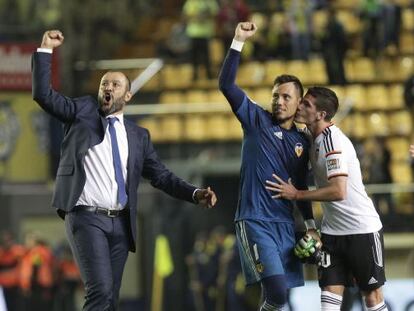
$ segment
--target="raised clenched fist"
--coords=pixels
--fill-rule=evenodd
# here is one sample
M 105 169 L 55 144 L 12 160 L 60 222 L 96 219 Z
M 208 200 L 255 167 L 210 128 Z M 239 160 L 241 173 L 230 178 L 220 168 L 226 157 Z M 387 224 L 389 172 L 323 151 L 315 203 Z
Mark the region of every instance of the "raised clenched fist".
M 257 29 L 257 27 L 254 23 L 250 22 L 242 22 L 238 24 L 235 31 L 235 36 L 234 38 L 239 41 L 243 42 L 248 38 L 254 35 Z
M 64 37 L 61 31 L 57 30 L 49 30 L 44 33 L 41 45 L 41 48 L 44 48 L 53 49 L 59 46 L 63 43 L 64 39 Z

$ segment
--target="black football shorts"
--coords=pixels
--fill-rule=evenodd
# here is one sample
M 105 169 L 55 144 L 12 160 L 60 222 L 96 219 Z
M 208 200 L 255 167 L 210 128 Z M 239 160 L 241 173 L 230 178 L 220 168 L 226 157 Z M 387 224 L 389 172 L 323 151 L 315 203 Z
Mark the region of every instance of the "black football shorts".
M 322 263 L 318 270 L 319 286 L 322 288 L 329 285 L 342 285 L 347 287 L 357 285 L 363 291 L 372 291 L 382 286 L 385 282 L 384 249 L 383 235 L 382 230 L 373 233 L 338 236 L 323 234 L 321 238 L 323 245 L 322 249 L 323 253 L 323 258 Z

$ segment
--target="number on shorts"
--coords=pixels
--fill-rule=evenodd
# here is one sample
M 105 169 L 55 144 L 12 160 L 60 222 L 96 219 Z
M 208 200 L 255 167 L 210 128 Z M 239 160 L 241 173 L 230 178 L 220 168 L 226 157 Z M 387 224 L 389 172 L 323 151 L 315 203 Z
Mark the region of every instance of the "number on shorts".
M 330 254 L 325 252 L 326 251 L 322 251 L 322 253 L 321 266 L 325 268 L 329 267 L 331 265 L 331 261 Z

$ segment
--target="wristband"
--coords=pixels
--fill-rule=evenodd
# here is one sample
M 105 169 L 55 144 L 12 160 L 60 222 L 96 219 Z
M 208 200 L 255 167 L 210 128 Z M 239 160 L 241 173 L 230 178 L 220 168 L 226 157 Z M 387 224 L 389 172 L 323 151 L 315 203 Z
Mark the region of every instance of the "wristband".
M 243 48 L 244 42 L 243 42 L 233 39 L 232 43 L 230 48 L 235 50 L 241 52 L 242 48 Z
M 53 53 L 53 49 L 47 48 L 37 48 L 37 52 L 40 52 L 52 54 Z
M 314 219 L 308 219 L 304 221 L 305 226 L 306 230 L 310 230 L 312 229 L 316 230 L 317 229 L 316 226 Z

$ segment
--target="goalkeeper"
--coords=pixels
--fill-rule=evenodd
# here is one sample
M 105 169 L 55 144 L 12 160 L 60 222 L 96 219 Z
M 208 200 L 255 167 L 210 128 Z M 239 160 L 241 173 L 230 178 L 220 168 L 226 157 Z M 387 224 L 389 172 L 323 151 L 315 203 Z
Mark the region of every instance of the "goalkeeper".
M 303 87 L 298 78 L 290 75 L 281 75 L 275 78 L 273 89 L 268 91 L 272 107 L 272 111 L 268 112 L 251 100 L 247 95 L 236 83 L 237 71 L 244 42 L 255 34 L 257 28 L 254 23 L 244 22 L 237 25 L 233 42 L 223 63 L 219 79 L 219 87 L 241 125 L 244 133 L 242 152 L 239 201 L 235 217 L 236 233 L 243 272 L 247 284 L 261 283 L 263 300 L 260 304 L 259 311 L 283 311 L 287 300 L 287 289 L 304 285 L 301 261 L 292 252 L 295 242 L 294 204 L 287 200 L 273 200 L 270 192 L 266 190 L 263 181 L 270 178 L 273 171 L 284 177 L 291 176 L 300 189 L 307 189 L 306 183 L 308 170 L 309 142 L 305 134 L 296 127 L 293 121 L 303 94 Z M 309 232 L 315 231 L 312 211 L 310 202 L 300 202 L 299 206 Z
M 362 181 L 360 165 L 354 147 L 349 139 L 331 121 L 338 109 L 338 100 L 336 95 L 332 90 L 322 87 L 313 87 L 308 90 L 299 106 L 296 114 L 295 121 L 306 124 L 313 137 L 314 141 L 310 151 L 310 160 L 317 190 L 298 190 L 290 181 L 286 182 L 278 176 L 272 175 L 277 181 L 266 181 L 268 190 L 275 191 L 274 198 L 302 201 L 322 201 L 323 217 L 321 226 L 323 247 L 323 254 L 319 269 L 319 284 L 322 290 L 321 295 L 321 310 L 339 311 L 342 303 L 342 298 L 345 287 L 354 285 L 354 279 L 364 298 L 367 311 L 387 311 L 381 288 L 385 281 L 385 273 L 383 252 L 384 248 L 383 242 L 382 223 L 372 201 L 368 196 Z

